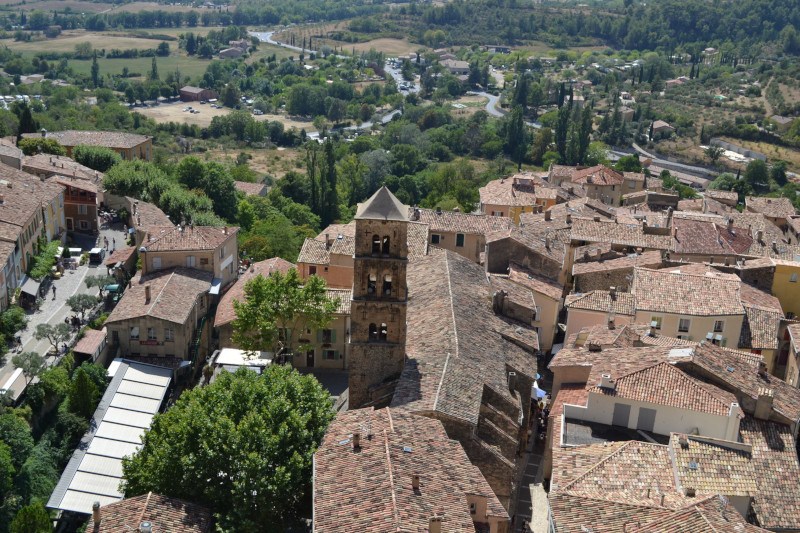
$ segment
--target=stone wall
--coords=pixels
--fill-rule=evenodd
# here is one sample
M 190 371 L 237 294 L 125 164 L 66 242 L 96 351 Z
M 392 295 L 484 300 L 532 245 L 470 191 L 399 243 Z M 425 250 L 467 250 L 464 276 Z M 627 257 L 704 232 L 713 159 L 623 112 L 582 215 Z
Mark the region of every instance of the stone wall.
M 540 275 L 553 280 L 558 280 L 562 267 L 561 263 L 543 255 L 509 238 L 505 238 L 491 243 L 487 245 L 486 266 L 488 272 L 506 274 L 510 263 L 515 262 L 520 264 Z
M 594 290 L 607 290 L 612 286 L 616 287 L 619 292 L 627 292 L 632 282 L 633 268 L 622 268 L 614 270 L 607 270 L 574 275 L 573 279 L 575 286 L 574 292 L 584 293 Z

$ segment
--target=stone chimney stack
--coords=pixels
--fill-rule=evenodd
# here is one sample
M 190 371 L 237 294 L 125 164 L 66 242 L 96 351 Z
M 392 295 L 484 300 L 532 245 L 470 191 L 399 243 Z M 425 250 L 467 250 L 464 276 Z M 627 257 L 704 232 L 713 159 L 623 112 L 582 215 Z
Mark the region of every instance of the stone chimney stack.
M 759 387 L 754 416 L 755 418 L 763 420 L 769 420 L 773 408 L 774 392 L 771 388 L 763 387 Z
M 150 285 L 146 285 L 145 288 L 145 298 L 146 302 L 144 303 L 149 303 L 151 299 L 151 287 Z

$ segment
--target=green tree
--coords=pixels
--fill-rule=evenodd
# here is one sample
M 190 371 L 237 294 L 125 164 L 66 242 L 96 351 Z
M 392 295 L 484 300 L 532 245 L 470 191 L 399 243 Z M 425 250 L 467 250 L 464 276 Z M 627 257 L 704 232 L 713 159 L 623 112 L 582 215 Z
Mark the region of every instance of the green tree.
M 71 329 L 69 325 L 63 322 L 59 322 L 57 325 L 43 324 L 38 324 L 33 335 L 38 340 L 47 339 L 53 349 L 57 352 L 61 343 L 68 339 L 71 335 Z
M 765 162 L 761 160 L 756 159 L 749 162 L 744 173 L 744 181 L 755 191 L 763 191 L 768 187 L 769 177 L 769 172 Z
M 722 147 L 714 145 L 709 145 L 705 150 L 705 154 L 712 166 L 715 166 L 720 158 L 724 152 L 724 150 Z
M 43 153 L 62 156 L 66 156 L 66 149 L 54 139 L 49 139 L 41 137 L 23 138 L 18 143 L 18 147 L 22 150 L 24 154 L 30 156 Z M 24 133 L 22 127 L 21 127 L 19 132 Z M 35 126 L 32 131 L 35 131 Z
M 79 293 L 67 298 L 66 303 L 74 313 L 79 313 L 82 321 L 85 317 L 85 313 L 95 307 L 98 303 L 98 299 L 96 296 L 84 293 Z
M 300 374 L 288 366 L 271 364 L 261 376 L 243 369 L 233 374 L 223 371 L 211 385 L 186 391 L 166 413 L 156 415 L 151 428 L 144 436 L 142 448 L 132 457 L 123 460 L 124 490 L 127 496 L 151 491 L 196 502 L 211 508 L 223 529 L 247 533 L 268 530 L 282 530 L 286 520 L 294 516 L 311 487 L 313 455 L 334 415 L 328 394 L 313 376 Z
M 23 102 L 15 104 L 13 108 L 19 119 L 18 136 L 20 136 L 25 133 L 33 133 L 37 132 L 39 128 L 38 124 L 33 118 L 29 104 Z M 33 154 L 25 154 L 29 156 Z
M 122 161 L 121 155 L 109 148 L 97 146 L 90 146 L 78 145 L 73 150 L 73 157 L 75 161 L 83 165 L 99 172 L 105 172 L 118 163 Z
M 640 162 L 638 154 L 631 154 L 633 155 L 624 156 L 620 158 L 614 166 L 615 169 L 620 172 L 641 172 L 642 170 L 641 162 Z
M 96 53 L 94 53 L 91 69 L 91 76 L 94 88 L 100 87 L 100 71 Z
M 506 124 L 506 135 L 505 142 L 506 152 L 517 165 L 520 170 L 527 146 L 526 132 L 523 115 L 523 108 L 520 106 L 515 106 L 512 110 L 510 115 Z
M 96 386 L 83 368 L 79 367 L 74 373 L 71 387 L 68 394 L 69 404 L 69 410 L 73 413 L 86 419 L 90 418 L 94 412 L 99 394 Z
M 4 501 L 13 484 L 13 480 L 16 470 L 14 466 L 10 447 L 3 442 L 0 442 L 0 502 Z
M 20 509 L 12 521 L 10 527 L 10 533 L 52 533 L 52 521 L 47 511 L 41 501 L 36 501 L 33 503 Z
M 34 441 L 32 436 L 30 427 L 26 421 L 22 418 L 10 412 L 0 415 L 0 441 L 6 444 L 10 449 L 15 469 L 19 469 L 25 461 L 31 452 L 34 446 Z
M 224 88 L 221 93 L 220 97 L 224 106 L 233 108 L 240 104 L 241 93 L 237 87 L 232 83 L 228 83 Z
M 257 276 L 246 283 L 244 302 L 234 301 L 234 310 L 237 318 L 233 321 L 234 341 L 245 350 L 254 351 L 271 351 L 275 353 L 292 353 L 294 348 L 294 339 L 296 334 L 307 329 L 320 329 L 329 324 L 338 303 L 327 296 L 325 280 L 316 276 L 312 276 L 303 282 L 294 268 L 285 274 L 277 272 L 267 277 Z
M 558 111 L 555 127 L 554 136 L 557 151 L 562 162 L 568 162 L 567 151 L 569 127 L 570 111 L 568 107 L 561 105 Z
M 102 299 L 103 295 L 103 289 L 108 285 L 117 283 L 117 281 L 114 277 L 106 275 L 94 275 L 88 276 L 83 280 L 87 288 L 99 287 L 99 295 Z
M 530 155 L 532 160 L 535 165 L 542 165 L 544 155 L 549 149 L 550 144 L 553 142 L 553 133 L 551 129 L 547 127 L 541 127 L 536 131 L 531 149 Z
M 787 162 L 779 160 L 772 163 L 770 170 L 770 179 L 775 182 L 778 186 L 782 186 L 786 185 L 788 179 L 787 176 Z
M 39 354 L 35 352 L 23 352 L 12 357 L 12 364 L 17 368 L 21 369 L 26 379 L 26 385 L 35 377 L 39 375 L 46 367 L 46 360 Z
M 322 188 L 322 208 L 320 213 L 319 213 L 322 225 L 325 226 L 335 221 L 339 215 L 339 207 L 337 183 L 338 178 L 336 164 L 333 141 L 329 137 L 325 142 L 323 148 L 324 156 L 321 163 L 320 181 L 324 180 L 324 185 Z

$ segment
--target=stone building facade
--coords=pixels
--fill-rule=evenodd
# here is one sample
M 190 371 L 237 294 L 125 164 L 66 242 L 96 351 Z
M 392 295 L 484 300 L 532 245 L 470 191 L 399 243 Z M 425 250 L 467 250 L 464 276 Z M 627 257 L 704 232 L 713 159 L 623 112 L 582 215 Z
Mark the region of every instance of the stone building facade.
M 349 395 L 350 408 L 389 404 L 394 390 L 394 385 L 403 369 L 406 337 L 406 310 L 407 294 L 406 273 L 408 250 L 406 208 L 384 186 L 360 207 L 356 216 L 354 275 L 351 309 Z

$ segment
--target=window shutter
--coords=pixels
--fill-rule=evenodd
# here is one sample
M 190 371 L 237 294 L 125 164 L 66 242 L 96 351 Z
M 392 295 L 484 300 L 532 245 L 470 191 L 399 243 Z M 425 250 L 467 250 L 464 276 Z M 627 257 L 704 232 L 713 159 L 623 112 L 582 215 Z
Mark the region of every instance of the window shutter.
M 340 359 L 340 356 L 339 351 L 334 351 L 334 360 L 336 360 Z
M 334 343 L 336 342 L 336 331 L 335 329 L 331 329 L 331 342 Z
M 322 342 L 323 336 L 323 332 L 320 328 L 318 331 L 317 329 L 317 342 L 320 343 Z

